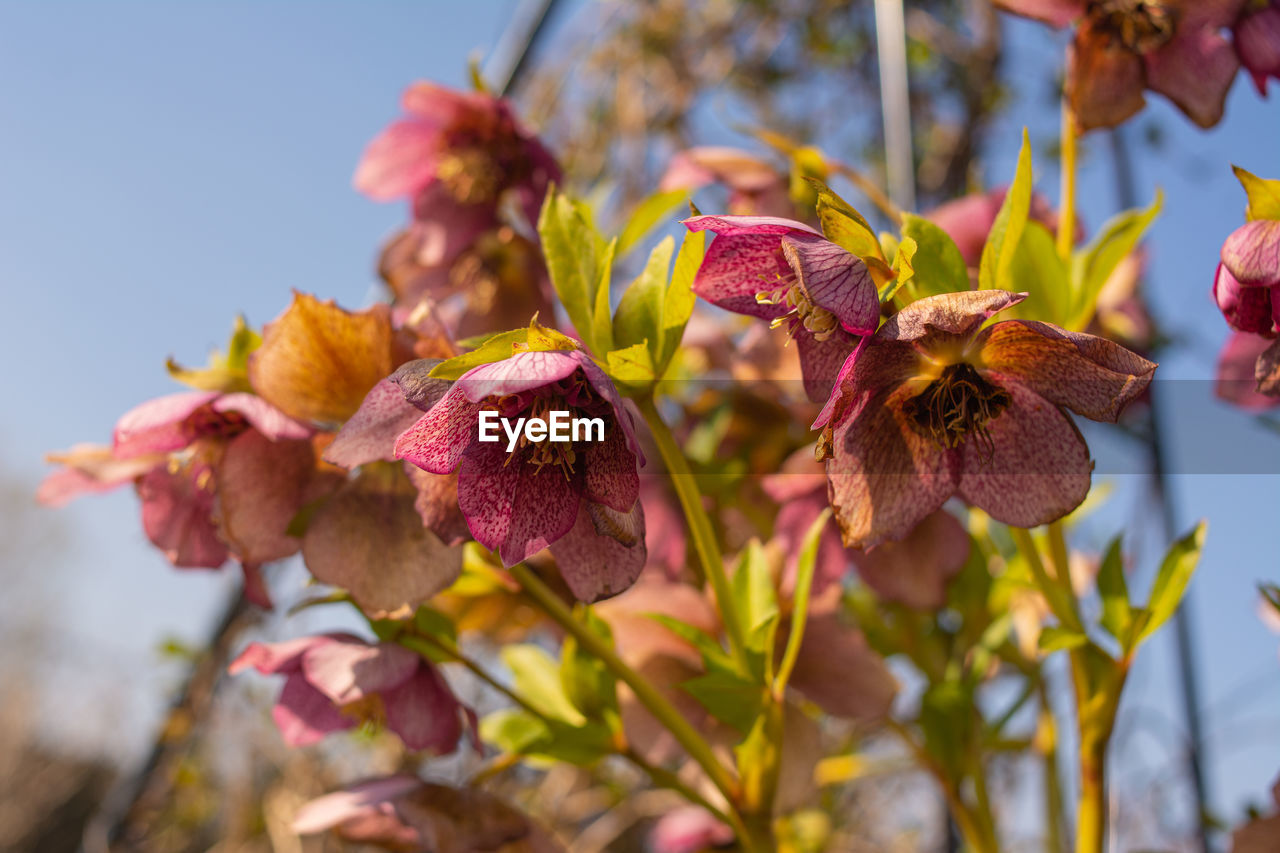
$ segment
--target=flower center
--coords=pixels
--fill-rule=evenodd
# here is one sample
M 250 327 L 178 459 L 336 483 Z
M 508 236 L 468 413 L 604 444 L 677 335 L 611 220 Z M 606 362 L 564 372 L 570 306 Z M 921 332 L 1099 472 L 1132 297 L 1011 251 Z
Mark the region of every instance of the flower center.
M 839 329 L 839 320 L 832 312 L 813 303 L 803 286 L 793 274 L 777 276 L 775 288 L 757 293 L 755 298 L 758 304 L 781 305 L 787 312 L 771 321 L 771 328 L 786 327 L 788 336 L 794 337 L 797 330 L 802 327 L 811 332 L 818 342 L 825 341 Z
M 1008 393 L 985 379 L 973 366 L 963 362 L 950 365 L 920 393 L 906 401 L 903 408 L 912 427 L 921 435 L 931 440 L 940 448 L 955 448 L 970 436 L 974 436 L 988 457 L 995 451 L 988 425 L 1012 403 Z
M 501 189 L 502 173 L 496 161 L 485 149 L 478 147 L 466 147 L 451 150 L 442 157 L 437 168 L 437 177 L 445 186 L 456 201 L 465 204 L 477 204 L 490 202 L 496 199 Z
M 514 443 L 504 464 L 509 466 L 516 458 L 535 467 L 535 476 L 545 468 L 559 469 L 568 480 L 574 475 L 581 453 L 580 442 L 602 441 L 606 432 L 612 428 L 609 418 L 600 415 L 609 406 L 597 397 L 586 382 L 570 378 L 551 386 L 552 393 L 536 393 L 531 400 L 510 396 L 489 398 L 486 403 L 501 414 L 517 431 L 516 435 L 504 435 L 501 441 Z M 543 425 L 535 430 L 542 438 L 529 438 L 530 426 L 539 422 Z
M 1088 13 L 1101 30 L 1117 38 L 1127 48 L 1139 54 L 1149 53 L 1168 43 L 1174 36 L 1176 29 L 1175 11 L 1161 0 L 1093 0 L 1089 5 Z

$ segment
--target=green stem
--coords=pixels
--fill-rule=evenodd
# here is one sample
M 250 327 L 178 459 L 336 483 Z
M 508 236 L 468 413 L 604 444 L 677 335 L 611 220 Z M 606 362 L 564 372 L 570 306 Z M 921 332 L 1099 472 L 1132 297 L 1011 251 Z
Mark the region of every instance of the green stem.
M 1038 547 L 1029 531 L 1023 528 L 1010 527 L 1009 530 L 1019 550 L 1029 565 L 1036 583 L 1054 615 L 1064 627 L 1078 631 L 1083 631 L 1083 626 L 1076 610 L 1074 596 L 1053 578 L 1049 576 Z
M 564 602 L 525 565 L 518 564 L 509 571 L 531 599 L 554 621 L 569 634 L 587 651 L 597 658 L 617 677 L 630 687 L 636 697 L 672 734 L 689 755 L 707 774 L 711 781 L 730 803 L 735 802 L 739 785 L 715 756 L 706 740 L 698 733 L 679 711 L 642 676 L 621 660 L 612 648 L 575 618 Z
M 962 797 L 956 784 L 902 723 L 892 718 L 886 718 L 886 727 L 900 738 L 920 766 L 934 776 L 942 791 L 950 813 L 968 849 L 973 853 L 997 853 L 998 849 L 995 839 L 989 836 Z
M 652 396 L 634 400 L 649 427 L 682 506 L 693 542 L 706 578 L 710 581 L 725 629 L 731 652 L 744 673 L 749 672 L 749 664 L 745 649 L 744 633 L 735 607 L 717 538 L 702 501 L 702 496 L 683 452 L 655 406 Z
M 1057 250 L 1060 257 L 1064 262 L 1069 262 L 1074 248 L 1075 230 L 1075 209 L 1077 166 L 1077 139 L 1076 122 L 1068 101 L 1064 98 L 1062 103 L 1061 118 L 1061 178 L 1062 182 L 1057 239 Z

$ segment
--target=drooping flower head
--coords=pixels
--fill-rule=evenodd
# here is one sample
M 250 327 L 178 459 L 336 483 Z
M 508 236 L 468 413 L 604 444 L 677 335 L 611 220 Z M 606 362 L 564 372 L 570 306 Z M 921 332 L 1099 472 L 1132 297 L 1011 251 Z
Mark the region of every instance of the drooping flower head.
M 837 413 L 828 474 L 831 501 L 847 545 L 864 549 L 902 536 L 955 494 L 1005 523 L 1028 528 L 1060 518 L 1081 503 L 1089 491 L 1092 463 L 1085 443 L 1064 408 L 1095 420 L 1115 421 L 1125 405 L 1147 387 L 1156 365 L 1109 341 L 1035 321 L 1009 320 L 981 329 L 986 319 L 1026 297 L 1005 291 L 969 291 L 929 297 L 913 302 L 885 323 L 859 358 L 842 389 L 846 407 Z
M 370 644 L 349 634 L 326 634 L 278 643 L 251 643 L 227 669 L 232 675 L 252 667 L 262 674 L 286 675 L 286 681 L 272 714 L 285 742 L 294 747 L 320 742 L 328 733 L 351 729 L 364 723 L 380 723 L 399 736 L 408 748 L 443 754 L 454 751 L 471 712 L 459 703 L 438 670 L 419 655 L 395 643 Z
M 1226 96 L 1240 65 L 1233 47 L 1220 31 L 1234 24 L 1244 0 L 996 0 L 997 7 L 1059 27 L 1078 22 L 1069 57 L 1065 92 L 1081 130 L 1116 126 L 1143 109 L 1145 88 L 1163 94 L 1200 127 L 1213 127 L 1222 117 Z
M 696 216 L 683 223 L 692 231 L 710 230 L 718 235 L 707 251 L 692 287 L 696 294 L 722 308 L 767 320 L 796 341 L 807 395 L 815 402 L 825 401 L 842 366 L 862 338 L 874 332 L 879 319 L 879 302 L 875 285 L 865 263 L 802 222 L 782 218 L 755 216 Z
M 434 406 L 396 441 L 396 455 L 433 474 L 458 473 L 458 500 L 473 538 L 497 552 L 508 567 L 550 546 L 568 586 L 580 600 L 593 601 L 622 591 L 632 584 L 645 562 L 643 511 L 640 506 L 637 465 L 644 461 L 628 415 L 610 379 L 580 350 L 518 351 L 506 360 L 477 367 L 464 374 Z M 541 423 L 541 440 L 524 428 L 509 438 L 500 419 L 514 427 L 524 421 Z M 482 414 L 492 426 L 493 441 L 480 441 Z M 567 440 L 552 440 L 554 425 L 563 418 Z
M 1252 408 L 1263 408 L 1259 394 L 1280 398 L 1280 340 L 1262 347 L 1262 340 L 1276 338 L 1280 331 L 1280 219 L 1254 219 L 1234 231 L 1223 244 L 1220 263 L 1215 278 L 1213 295 L 1228 324 L 1243 335 L 1233 338 L 1224 351 L 1219 366 L 1219 396 Z M 1256 354 L 1253 372 L 1253 387 L 1240 387 L 1242 380 L 1246 385 L 1248 373 L 1239 362 L 1248 351 Z M 1223 380 L 1229 381 L 1231 388 L 1224 385 Z
M 1267 82 L 1270 77 L 1280 79 L 1280 3 L 1275 0 L 1246 0 L 1245 7 L 1233 29 L 1234 44 L 1241 64 L 1250 74 L 1260 95 L 1267 96 Z

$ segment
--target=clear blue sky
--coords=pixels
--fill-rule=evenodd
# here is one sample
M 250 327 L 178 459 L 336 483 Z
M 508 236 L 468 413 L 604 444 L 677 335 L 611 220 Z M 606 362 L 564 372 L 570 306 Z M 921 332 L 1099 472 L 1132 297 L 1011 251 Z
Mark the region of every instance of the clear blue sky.
M 396 113 L 401 88 L 420 77 L 462 86 L 467 56 L 493 46 L 516 2 L 478 3 L 0 3 L 0 279 L 9 315 L 1 345 L 5 406 L 0 428 L 0 470 L 34 484 L 42 473 L 41 454 L 82 440 L 106 440 L 116 416 L 133 404 L 173 389 L 162 368 L 165 355 L 195 364 L 223 340 L 237 311 L 258 325 L 279 313 L 294 287 L 356 307 L 369 299 L 377 244 L 404 218 L 400 206 L 373 204 L 350 190 L 349 176 L 364 142 Z M 1242 220 L 1243 197 L 1226 164 L 1231 160 L 1262 174 L 1280 177 L 1280 111 L 1238 80 L 1224 126 L 1208 134 L 1193 130 L 1157 97 L 1135 131 L 1156 119 L 1167 133 L 1160 156 L 1138 163 L 1139 196 L 1147 201 L 1158 183 L 1167 193 L 1166 214 L 1157 222 L 1149 286 L 1158 314 L 1187 344 L 1160 372 L 1183 380 L 1169 424 L 1180 472 L 1175 483 L 1180 518 L 1212 517 L 1208 550 L 1193 591 L 1215 756 L 1213 779 L 1224 807 L 1263 793 L 1280 766 L 1278 639 L 1255 618 L 1255 580 L 1280 577 L 1276 530 L 1280 508 L 1280 440 L 1212 400 L 1208 380 L 1225 328 L 1207 295 L 1220 240 Z M 72 536 L 65 558 L 50 568 L 74 648 L 132 676 L 154 701 L 164 684 L 147 676 L 159 638 L 174 634 L 196 642 L 203 634 L 230 576 L 175 572 L 144 542 L 131 493 L 84 500 L 63 511 Z M 1020 124 L 1030 120 L 1034 140 L 1052 139 L 1056 114 L 1043 102 L 1051 74 L 1046 64 L 1062 42 L 1036 26 L 1015 25 L 1008 67 L 1030 74 L 987 171 L 991 183 L 1008 182 Z M 1088 144 L 1081 205 L 1095 229 L 1115 208 L 1107 149 L 1100 138 Z M 1135 707 L 1178 718 L 1168 687 L 1173 663 L 1164 641 L 1138 674 Z M 1041 189 L 1056 192 L 1053 164 L 1037 163 Z M 145 732 L 145 712 L 133 726 Z M 1132 519 L 1112 516 L 1113 528 Z

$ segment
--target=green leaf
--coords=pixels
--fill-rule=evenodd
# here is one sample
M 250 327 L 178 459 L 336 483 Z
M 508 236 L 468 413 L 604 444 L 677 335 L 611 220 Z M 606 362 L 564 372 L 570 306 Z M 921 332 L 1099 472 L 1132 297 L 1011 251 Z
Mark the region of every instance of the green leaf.
M 1198 564 L 1207 530 L 1207 521 L 1201 521 L 1192 531 L 1172 545 L 1166 555 L 1157 574 L 1146 609 L 1147 616 L 1139 632 L 1135 646 L 1142 643 L 1156 632 L 1173 615 L 1181 601 L 1193 573 Z
M 690 625 L 668 614 L 648 613 L 647 617 L 652 619 L 695 647 L 701 655 L 705 666 L 710 671 L 734 672 L 735 666 L 732 658 L 717 639 L 696 626 Z
M 541 351 L 578 349 L 577 342 L 555 330 L 541 325 L 534 317 L 527 328 L 508 331 L 490 336 L 474 350 L 440 362 L 430 372 L 430 377 L 454 381 L 475 367 L 504 360 L 516 352 L 526 350 Z
M 560 675 L 563 691 L 572 704 L 589 719 L 619 723 L 615 676 L 599 658 L 583 652 L 573 636 L 569 635 L 562 641 Z M 586 606 L 577 608 L 582 623 L 612 648 L 613 642 L 610 627 Z
M 966 263 L 956 244 L 946 232 L 934 223 L 917 215 L 908 213 L 903 215 L 902 235 L 915 241 L 916 249 L 911 263 L 915 274 L 909 290 L 917 298 L 970 289 L 971 285 Z
M 626 348 L 608 352 L 605 367 L 611 378 L 631 397 L 645 392 L 657 378 L 647 341 L 642 341 Z
M 758 684 L 732 672 L 716 671 L 682 683 L 681 687 L 692 696 L 713 716 L 744 734 L 750 731 L 760 713 L 764 697 L 762 687 Z
M 782 657 L 773 687 L 774 696 L 779 697 L 783 695 L 801 648 L 808 615 L 809 601 L 822 533 L 831 518 L 831 509 L 823 510 L 807 530 L 797 559 L 790 633 Z
M 752 651 L 763 652 L 771 649 L 767 644 L 769 636 L 769 626 L 779 618 L 779 608 L 776 590 L 763 547 L 758 540 L 753 538 L 742 551 L 731 581 L 732 603 L 741 618 L 745 630 L 747 647 Z
M 1032 169 L 1031 146 L 1025 127 L 1014 180 L 1010 187 L 990 232 L 982 253 L 979 272 L 979 288 L 1016 290 L 1010 279 L 1014 255 L 1028 219 L 1032 190 Z
M 623 293 L 613 320 L 614 346 L 623 349 L 647 341 L 650 352 L 657 359 L 663 352 L 664 308 L 671 258 L 674 251 L 674 238 L 666 237 L 653 249 L 644 268 Z
M 191 369 L 182 367 L 171 358 L 166 359 L 166 368 L 172 379 L 199 390 L 230 392 L 252 390 L 247 377 L 247 366 L 249 355 L 261 345 L 261 335 L 247 325 L 243 315 L 236 317 L 231 337 L 225 354 L 216 350 L 212 353 L 205 368 Z
M 1014 309 L 1018 316 L 1066 325 L 1071 308 L 1072 295 L 1066 266 L 1057 252 L 1053 235 L 1039 222 L 1027 221 L 1021 240 L 1015 250 L 1010 270 L 1009 289 L 1027 292 L 1028 298 Z
M 918 246 L 913 238 L 905 236 L 894 249 L 892 268 L 895 277 L 880 288 L 878 296 L 881 302 L 886 302 L 894 297 L 898 290 L 912 281 L 915 274 L 914 259 Z
M 671 360 L 682 339 L 685 326 L 692 313 L 696 300 L 691 286 L 705 254 L 706 232 L 689 232 L 685 236 L 676 258 L 670 284 L 667 290 L 663 306 L 662 325 L 663 329 L 661 350 L 655 360 L 655 372 L 660 376 L 664 375 Z
M 1071 271 L 1072 288 L 1074 293 L 1069 328 L 1077 330 L 1087 326 L 1094 314 L 1098 297 L 1106 282 L 1121 261 L 1132 252 L 1163 207 L 1163 194 L 1158 192 L 1152 204 L 1144 210 L 1131 210 L 1123 212 L 1109 220 L 1090 244 L 1073 256 Z
M 1039 639 L 1039 650 L 1044 654 L 1051 654 L 1058 651 L 1077 649 L 1089 643 L 1089 637 L 1084 633 L 1060 626 L 1048 626 L 1041 631 Z
M 543 648 L 531 644 L 515 644 L 502 648 L 500 655 L 504 663 L 512 672 L 514 681 L 514 691 L 545 716 L 579 726 L 585 722 L 585 718 L 567 697 L 563 689 L 558 665 Z
M 596 353 L 609 353 L 613 348 L 613 330 L 611 314 L 611 283 L 612 267 L 616 251 L 617 243 L 616 238 L 607 244 L 599 264 L 589 347 Z
M 619 256 L 625 255 L 662 220 L 677 210 L 689 195 L 688 189 L 678 189 L 664 192 L 656 192 L 638 203 L 619 235 L 617 251 Z
M 445 614 L 427 605 L 421 605 L 414 615 L 414 628 L 420 634 L 443 639 L 452 644 L 457 641 L 457 628 L 452 618 Z
M 573 325 L 589 348 L 596 350 L 594 337 L 597 296 L 601 275 L 601 262 L 606 253 L 605 242 L 596 229 L 586 206 L 570 199 L 552 186 L 547 195 L 538 220 L 538 230 L 547 267 L 553 286 Z
M 603 725 L 596 723 L 574 726 L 555 720 L 542 719 L 523 709 L 503 709 L 487 715 L 480 723 L 479 730 L 481 739 L 506 753 L 569 763 L 580 766 L 591 765 L 613 752 L 613 734 Z
M 919 723 L 925 735 L 925 749 L 937 762 L 949 778 L 958 778 L 964 763 L 967 736 L 971 733 L 972 695 L 963 683 L 955 681 L 943 681 L 932 685 L 926 690 L 921 700 Z
M 1102 604 L 1102 610 L 1100 623 L 1107 632 L 1123 644 L 1128 636 L 1131 622 L 1131 606 L 1123 562 L 1122 537 L 1118 535 L 1109 545 L 1101 564 L 1097 578 L 1097 585 Z
M 1263 179 L 1237 166 L 1233 166 L 1233 170 L 1243 187 L 1248 197 L 1246 216 L 1249 221 L 1260 220 L 1280 220 L 1280 180 Z

